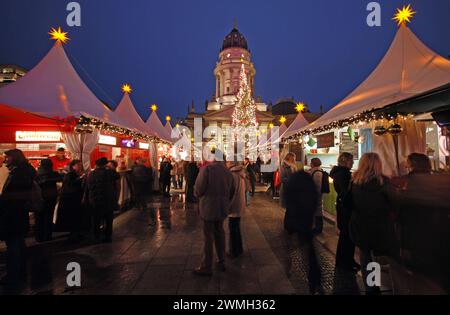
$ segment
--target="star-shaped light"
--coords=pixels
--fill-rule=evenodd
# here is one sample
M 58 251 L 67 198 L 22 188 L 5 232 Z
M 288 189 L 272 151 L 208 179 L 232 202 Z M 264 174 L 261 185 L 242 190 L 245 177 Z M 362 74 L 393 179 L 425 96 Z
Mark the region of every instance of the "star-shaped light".
M 132 89 L 130 85 L 128 84 L 124 84 L 122 87 L 122 92 L 126 93 L 128 94 L 132 92 Z
M 169 122 L 171 121 L 171 116 L 166 116 L 166 121 Z
M 287 120 L 285 116 L 281 116 L 280 120 L 278 121 L 282 124 L 284 124 Z
M 274 128 L 274 124 L 272 123 L 270 123 L 269 126 L 270 129 L 273 129 Z
M 397 12 L 394 17 L 393 20 L 397 21 L 398 25 L 406 24 L 406 22 L 411 22 L 411 19 L 416 13 L 411 7 L 410 3 L 408 6 L 403 6 L 403 8 L 401 9 L 397 9 Z
M 151 109 L 152 111 L 156 111 L 158 108 L 156 104 L 152 104 L 154 105 L 151 105 Z
M 61 43 L 65 44 L 69 39 L 67 35 L 68 33 L 62 31 L 61 27 L 58 27 L 58 29 L 52 28 L 50 32 L 47 34 L 51 35 L 51 39 Z
M 296 106 L 297 113 L 298 112 L 303 112 L 306 108 L 305 104 L 303 103 L 298 103 Z

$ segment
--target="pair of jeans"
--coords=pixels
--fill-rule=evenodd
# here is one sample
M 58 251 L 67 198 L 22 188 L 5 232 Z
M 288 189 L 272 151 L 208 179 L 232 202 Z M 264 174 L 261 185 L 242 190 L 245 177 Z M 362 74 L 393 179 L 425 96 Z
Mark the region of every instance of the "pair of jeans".
M 230 217 L 229 220 L 230 243 L 230 253 L 233 257 L 237 257 L 243 254 L 243 248 L 241 232 L 240 225 L 241 218 L 237 217 Z
M 321 273 L 316 251 L 315 249 L 314 242 L 313 234 L 310 232 L 306 233 L 300 233 L 298 234 L 300 250 L 300 253 L 302 257 L 302 261 L 307 264 L 309 287 L 312 294 L 319 291 L 321 287 Z
M 6 260 L 7 278 L 10 285 L 16 285 L 25 280 L 26 276 L 26 248 L 25 239 L 22 237 L 12 237 L 5 240 L 7 248 L 6 253 Z
M 97 209 L 94 211 L 93 220 L 93 230 L 94 236 L 97 240 L 98 239 L 100 238 L 102 233 L 101 228 L 102 224 L 104 226 L 103 233 L 104 240 L 108 241 L 112 239 L 113 227 L 113 219 L 114 215 L 113 211 L 102 211 L 101 209 Z
M 321 234 L 323 230 L 323 216 L 315 216 L 315 225 L 313 231 L 314 234 Z
M 213 263 L 214 245 L 215 245 L 216 252 L 218 259 L 218 263 L 224 263 L 225 251 L 225 240 L 224 221 L 209 221 L 203 220 L 204 246 L 204 250 L 201 268 L 206 271 L 211 272 Z
M 35 237 L 38 242 L 50 241 L 52 239 L 53 221 L 54 210 L 56 205 L 56 200 L 45 200 L 43 209 L 35 214 L 36 224 L 36 228 Z
M 373 255 L 373 251 L 370 249 L 361 249 L 360 247 L 360 259 L 361 271 L 363 276 L 363 280 L 367 295 L 376 295 L 381 293 L 380 288 L 376 286 L 370 286 L 368 285 L 368 281 L 369 271 L 367 270 L 367 266 L 372 262 L 374 262 Z
M 336 254 L 336 266 L 338 267 L 349 268 L 353 267 L 355 262 L 354 258 L 355 250 L 355 246 L 353 242 L 350 237 L 349 233 L 346 231 L 340 231 Z

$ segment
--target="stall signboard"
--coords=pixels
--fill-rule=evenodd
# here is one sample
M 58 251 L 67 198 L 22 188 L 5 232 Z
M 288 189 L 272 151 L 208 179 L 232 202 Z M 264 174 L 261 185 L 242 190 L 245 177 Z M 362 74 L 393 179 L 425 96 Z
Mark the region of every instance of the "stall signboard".
M 339 153 L 344 153 L 344 152 L 352 154 L 355 160 L 359 160 L 359 146 L 358 142 L 353 139 L 352 138 L 348 132 L 342 132 L 340 135 L 340 140 Z M 356 138 L 358 135 L 358 133 L 355 133 Z
M 101 144 L 115 146 L 117 145 L 117 141 L 116 137 L 104 135 L 100 135 L 99 140 L 99 144 Z
M 61 133 L 59 132 L 34 131 L 16 131 L 16 141 L 19 142 L 60 142 L 61 140 Z
M 317 147 L 318 149 L 325 148 L 331 148 L 335 146 L 335 136 L 334 132 L 332 132 L 330 133 L 324 134 L 316 136 L 317 140 Z
M 139 145 L 139 149 L 148 150 L 149 148 L 149 144 L 147 143 L 141 143 L 140 141 Z

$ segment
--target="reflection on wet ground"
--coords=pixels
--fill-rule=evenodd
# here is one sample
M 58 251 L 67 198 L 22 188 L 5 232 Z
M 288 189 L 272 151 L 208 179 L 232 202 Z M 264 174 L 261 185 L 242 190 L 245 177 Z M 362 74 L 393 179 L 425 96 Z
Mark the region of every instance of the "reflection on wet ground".
M 211 278 L 199 278 L 193 275 L 192 271 L 200 261 L 202 250 L 202 233 L 196 205 L 184 203 L 185 198 L 184 194 L 176 194 L 171 198 L 155 197 L 147 211 L 131 210 L 115 218 L 113 244 L 92 244 L 87 241 L 76 244 L 69 244 L 63 234 L 50 243 L 40 244 L 30 243 L 28 251 L 28 285 L 19 293 L 26 294 L 179 294 L 183 295 L 208 294 L 309 294 L 307 260 L 302 244 L 284 232 L 282 225 L 283 213 L 275 202 L 261 194 L 255 197 L 242 222 L 242 228 L 245 253 L 241 258 L 227 261 L 227 272 L 223 273 L 216 271 Z M 322 276 L 322 291 L 326 294 L 359 294 L 360 289 L 358 277 L 351 273 L 334 271 L 334 256 L 317 240 L 314 244 L 316 250 Z M 67 288 L 66 281 L 67 274 L 66 267 L 69 262 L 80 263 L 82 284 L 81 288 L 73 289 Z M 0 251 L 0 275 L 4 274 L 4 247 Z

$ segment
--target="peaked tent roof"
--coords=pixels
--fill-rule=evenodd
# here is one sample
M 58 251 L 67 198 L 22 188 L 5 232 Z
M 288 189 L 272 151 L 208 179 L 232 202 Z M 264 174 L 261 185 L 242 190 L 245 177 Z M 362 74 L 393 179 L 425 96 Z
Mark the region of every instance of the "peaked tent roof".
M 342 101 L 320 118 L 301 130 L 313 130 L 350 117 L 363 112 L 381 108 L 400 101 L 408 99 L 414 96 L 440 87 L 450 83 L 450 61 L 431 50 L 404 24 L 399 29 L 387 53 L 377 67 L 364 82 Z
M 126 127 L 126 125 L 93 94 L 80 78 L 69 60 L 61 43 L 57 42 L 40 62 L 29 72 L 21 79 L 0 89 L 0 103 L 22 109 L 23 110 L 47 117 L 56 118 L 63 118 L 84 116 L 96 118 L 106 122 Z
M 293 135 L 294 134 L 300 129 L 309 125 L 309 123 L 305 118 L 302 112 L 299 112 L 295 119 L 286 130 L 282 135 L 282 138 L 286 138 Z
M 170 135 L 168 135 L 166 130 L 162 123 L 161 122 L 156 112 L 157 111 L 152 111 L 152 112 L 149 118 L 145 124 L 147 128 L 155 132 L 160 138 L 170 142 L 172 142 Z
M 134 128 L 143 133 L 149 134 L 153 136 L 159 136 L 154 131 L 149 129 L 144 122 L 140 116 L 137 112 L 134 106 L 128 93 L 124 93 L 124 95 L 121 101 L 115 110 L 114 113 L 121 118 L 121 120 L 129 126 Z
M 164 127 L 165 131 L 166 129 L 166 134 L 170 136 L 171 139 L 171 137 L 173 128 L 172 127 L 170 121 L 167 121 L 165 126 Z

